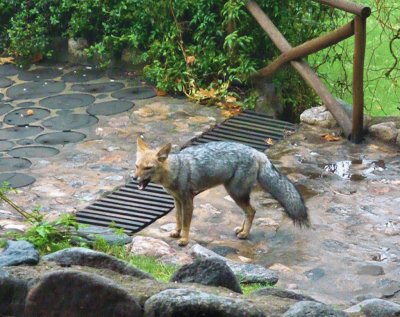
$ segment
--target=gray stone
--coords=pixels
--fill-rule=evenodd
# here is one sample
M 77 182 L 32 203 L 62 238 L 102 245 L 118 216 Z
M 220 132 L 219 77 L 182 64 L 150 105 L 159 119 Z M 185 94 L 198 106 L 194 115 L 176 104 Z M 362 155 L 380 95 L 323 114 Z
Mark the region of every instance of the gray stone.
M 323 241 L 322 245 L 324 249 L 333 252 L 343 252 L 343 250 L 350 248 L 345 244 L 344 243 L 337 240 L 332 239 L 328 239 Z
M 324 276 L 325 276 L 325 271 L 321 268 L 314 268 L 314 269 L 307 271 L 303 274 L 306 276 L 312 281 L 314 282 L 320 279 Z
M 360 312 L 364 313 L 366 317 L 389 317 L 400 316 L 400 305 L 385 300 L 373 298 L 375 299 L 368 299 L 361 302 L 345 310 L 345 312 L 350 313 L 360 313 Z
M 28 290 L 27 282 L 11 277 L 7 272 L 0 270 L 0 316 L 23 316 L 26 295 Z
M 243 317 L 248 316 L 256 317 L 266 316 L 260 310 L 248 302 L 241 300 L 215 295 L 203 292 L 184 289 L 168 289 L 157 294 L 149 298 L 145 304 L 145 317 L 154 317 L 158 316 L 169 317 L 175 316 L 184 317 L 200 317 L 205 316 L 234 317 L 239 316 Z
M 396 127 L 396 123 L 391 121 L 387 122 L 384 122 L 370 126 L 369 129 L 370 133 L 375 137 L 381 139 L 382 141 L 389 142 L 394 142 L 396 139 L 398 135 L 398 130 Z
M 145 279 L 153 279 L 150 275 L 112 256 L 99 252 L 84 248 L 76 247 L 65 249 L 47 255 L 42 258 L 46 261 L 59 263 L 62 266 L 69 266 L 76 265 L 107 269 L 123 274 Z
M 234 274 L 227 264 L 223 260 L 216 258 L 208 258 L 202 260 L 200 259 L 190 264 L 182 266 L 179 270 L 174 273 L 170 280 L 171 282 L 190 283 L 199 283 L 204 285 L 219 286 L 228 288 L 237 293 L 242 293 L 240 285 Z
M 22 240 L 20 241 L 14 241 L 8 240 L 7 245 L 3 252 L 0 255 L 0 267 L 5 266 L 14 266 L 24 264 L 31 265 L 36 265 L 39 261 L 39 253 L 34 247 L 31 243 Z
M 259 265 L 251 264 L 238 263 L 227 259 L 204 247 L 196 243 L 191 249 L 191 253 L 195 256 L 201 259 L 212 258 L 210 257 L 222 259 L 229 266 L 236 276 L 236 277 L 240 279 L 240 282 L 247 283 L 253 283 L 268 284 L 272 285 L 276 284 L 278 280 L 278 276 L 275 272 L 264 267 Z
M 143 316 L 141 308 L 137 300 L 128 294 L 126 290 L 120 287 L 113 281 L 94 274 L 85 273 L 70 271 L 66 272 L 62 271 L 57 271 L 48 274 L 40 278 L 39 282 L 28 292 L 24 317 L 34 317 L 39 316 L 43 317 L 52 316 L 64 317 L 77 316 L 93 317 L 106 316 L 124 317 L 139 316 Z
M 103 239 L 110 245 L 124 245 L 130 243 L 132 239 L 131 237 L 124 233 L 116 233 L 114 229 L 110 228 L 101 227 L 95 226 L 80 226 L 77 232 L 78 236 L 82 238 L 84 241 L 90 245 L 94 242 L 99 238 Z
M 381 295 L 380 297 L 383 298 L 389 298 L 395 296 L 396 294 L 400 294 L 400 282 L 396 280 L 388 279 L 382 279 L 378 281 L 377 281 L 376 285 L 377 285 Z M 367 299 L 371 299 L 369 298 L 364 298 Z
M 251 293 L 250 297 L 257 296 L 272 296 L 276 297 L 292 299 L 300 301 L 312 301 L 317 302 L 316 300 L 309 296 L 296 293 L 292 291 L 285 290 L 273 288 L 263 288 L 255 291 Z
M 358 269 L 357 273 L 360 275 L 370 275 L 374 276 L 383 275 L 385 274 L 383 269 L 381 266 L 375 265 L 365 265 Z
M 162 240 L 150 237 L 140 236 L 139 235 L 133 237 L 131 245 L 129 247 L 130 252 L 136 255 L 140 255 L 152 257 L 157 258 L 174 256 L 177 252 L 169 244 Z
M 325 106 L 317 106 L 319 107 L 315 107 L 305 110 L 300 116 L 300 121 L 311 125 L 314 125 L 326 128 L 332 128 L 338 125 L 336 121 L 332 115 L 327 109 Z
M 293 305 L 283 316 L 284 317 L 320 317 L 324 316 L 325 317 L 345 317 L 349 315 L 342 311 L 336 310 L 329 306 L 324 304 L 311 301 L 302 301 Z
M 218 245 L 212 247 L 211 250 L 221 256 L 225 256 L 229 254 L 236 254 L 238 251 L 238 249 L 228 246 Z

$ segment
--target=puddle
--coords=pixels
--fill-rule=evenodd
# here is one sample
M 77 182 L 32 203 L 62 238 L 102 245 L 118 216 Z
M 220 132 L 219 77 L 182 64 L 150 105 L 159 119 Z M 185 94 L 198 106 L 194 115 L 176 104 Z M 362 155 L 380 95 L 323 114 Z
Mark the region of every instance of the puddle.
M 65 88 L 65 83 L 61 82 L 51 81 L 44 81 L 40 80 L 42 81 L 38 81 L 21 84 L 15 85 L 9 88 L 6 93 L 8 97 L 15 100 L 40 98 L 55 94 L 62 92 Z
M 156 96 L 155 90 L 152 87 L 148 86 L 135 86 L 137 87 L 132 87 L 124 89 L 121 90 L 116 92 L 111 95 L 113 98 L 125 100 L 138 100 L 151 98 Z
M 321 166 L 325 171 L 331 173 L 335 174 L 344 179 L 347 179 L 353 181 L 360 181 L 372 175 L 376 171 L 383 171 L 386 167 L 384 160 L 368 160 L 360 159 L 358 160 L 351 160 L 341 161 L 334 163 Z
M 91 104 L 95 101 L 95 97 L 88 94 L 84 94 L 75 93 L 71 94 L 65 94 L 54 96 L 48 97 L 39 101 L 40 105 L 52 109 L 69 109 L 81 107 L 85 107 Z

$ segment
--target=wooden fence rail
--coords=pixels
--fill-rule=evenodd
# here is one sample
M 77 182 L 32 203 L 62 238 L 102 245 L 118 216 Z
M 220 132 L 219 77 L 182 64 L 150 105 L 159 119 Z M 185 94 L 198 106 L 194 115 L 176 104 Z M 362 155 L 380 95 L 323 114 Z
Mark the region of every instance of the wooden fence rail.
M 366 18 L 370 15 L 371 11 L 369 7 L 364 6 L 343 0 L 312 0 L 320 3 L 352 13 L 356 15 L 355 19 L 349 23 L 327 34 L 308 41 L 294 48 L 291 46 L 269 18 L 262 10 L 255 1 L 248 1 L 246 7 L 270 38 L 282 54 L 269 65 L 257 71 L 253 76 L 270 78 L 283 66 L 289 63 L 297 70 L 310 87 L 312 87 L 316 92 L 342 128 L 346 137 L 357 143 L 361 141 L 363 136 L 363 110 L 364 106 L 363 83 L 363 71 L 365 51 L 366 35 Z M 353 68 L 353 104 L 352 119 L 335 97 L 331 94 L 322 81 L 306 62 L 300 59 L 335 44 L 354 35 L 355 35 L 355 46 Z

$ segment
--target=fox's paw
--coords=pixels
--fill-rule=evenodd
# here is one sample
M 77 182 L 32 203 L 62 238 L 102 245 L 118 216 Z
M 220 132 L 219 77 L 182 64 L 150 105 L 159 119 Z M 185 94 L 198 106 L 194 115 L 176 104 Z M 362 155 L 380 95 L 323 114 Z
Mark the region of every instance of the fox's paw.
M 243 227 L 235 227 L 234 230 L 235 234 L 237 235 L 243 231 Z
M 179 238 L 180 236 L 180 231 L 176 230 L 174 230 L 170 232 L 169 236 L 173 238 Z
M 242 231 L 238 233 L 237 232 L 237 237 L 240 239 L 247 239 L 248 235 L 249 234 L 243 231 Z
M 181 246 L 186 246 L 189 242 L 189 240 L 185 238 L 181 238 L 178 242 L 178 245 Z

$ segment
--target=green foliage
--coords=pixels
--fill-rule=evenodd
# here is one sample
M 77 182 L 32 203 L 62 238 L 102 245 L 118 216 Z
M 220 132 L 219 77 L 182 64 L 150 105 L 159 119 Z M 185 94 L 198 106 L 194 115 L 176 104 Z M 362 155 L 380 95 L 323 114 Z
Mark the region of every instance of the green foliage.
M 257 69 L 264 66 L 280 53 L 278 51 L 246 9 L 244 0 L 169 0 L 165 1 L 117 0 L 104 1 L 100 0 L 38 0 L 34 1 L 16 0 L 0 0 L 0 27 L 8 32 L 0 39 L 2 47 L 7 47 L 9 52 L 17 57 L 20 63 L 30 62 L 36 54 L 51 55 L 51 38 L 55 36 L 85 37 L 89 43 L 88 54 L 94 57 L 106 66 L 112 59 L 120 57 L 124 49 L 135 50 L 138 54 L 133 54 L 136 62 L 146 62 L 145 76 L 161 90 L 174 93 L 184 93 L 192 97 L 198 95 L 201 89 L 213 89 L 224 94 L 215 96 L 216 100 L 223 100 L 224 96 L 240 97 L 246 107 L 253 107 L 255 98 L 248 95 L 252 86 L 248 76 Z M 284 34 L 290 43 L 295 45 L 322 33 L 329 27 L 332 11 L 313 2 L 285 0 L 259 0 L 260 5 Z M 296 81 L 296 87 L 286 85 L 281 95 L 294 95 L 292 99 L 286 100 L 288 106 L 301 104 L 294 94 L 309 94 L 304 82 Z M 279 76 L 278 84 L 283 84 L 292 78 L 289 72 Z M 228 87 L 228 91 L 218 88 L 222 86 Z
M 13 238 L 22 239 L 31 242 L 39 251 L 42 254 L 54 252 L 66 248 L 70 247 L 73 245 L 85 246 L 85 243 L 81 242 L 79 238 L 74 234 L 78 228 L 78 224 L 74 216 L 69 214 L 63 214 L 57 221 L 46 221 L 44 215 L 40 212 L 38 206 L 30 213 L 31 217 L 28 221 L 29 227 L 27 231 L 23 234 L 14 234 Z
M 168 265 L 163 263 L 159 261 L 155 258 L 145 256 L 133 255 L 127 250 L 125 246 L 112 246 L 107 243 L 104 239 L 98 238 L 93 245 L 93 249 L 105 253 L 109 254 L 127 262 L 132 265 L 148 273 L 154 277 L 159 281 L 168 282 L 172 275 L 177 269 L 177 267 L 172 265 Z

